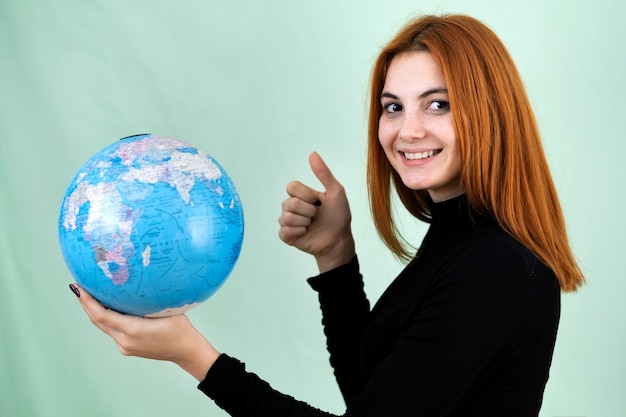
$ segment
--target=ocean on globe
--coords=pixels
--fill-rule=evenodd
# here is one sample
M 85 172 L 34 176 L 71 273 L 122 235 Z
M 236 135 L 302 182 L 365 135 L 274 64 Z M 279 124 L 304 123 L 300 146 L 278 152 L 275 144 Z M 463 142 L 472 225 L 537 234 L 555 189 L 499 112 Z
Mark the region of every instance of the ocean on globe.
M 121 139 L 98 152 L 81 167 L 69 185 L 63 198 L 58 223 L 60 246 L 67 266 L 78 283 L 106 307 L 127 314 L 150 317 L 158 317 L 179 314 L 206 300 L 217 291 L 230 274 L 240 254 L 244 232 L 244 222 L 242 204 L 232 180 L 216 160 L 193 146 L 169 137 L 144 134 Z

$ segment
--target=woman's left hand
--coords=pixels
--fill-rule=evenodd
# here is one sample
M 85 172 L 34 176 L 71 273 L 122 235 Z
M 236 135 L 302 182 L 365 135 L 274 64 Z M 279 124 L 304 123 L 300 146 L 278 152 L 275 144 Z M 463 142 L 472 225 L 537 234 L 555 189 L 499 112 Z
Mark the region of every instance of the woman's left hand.
M 157 360 L 170 361 L 177 364 L 199 381 L 203 380 L 212 365 L 220 354 L 208 341 L 205 337 L 194 328 L 186 315 L 178 315 L 160 318 L 146 318 L 122 314 L 105 308 L 82 288 L 77 285 L 73 284 L 78 293 L 78 299 L 93 324 L 113 339 L 124 356 L 134 356 Z

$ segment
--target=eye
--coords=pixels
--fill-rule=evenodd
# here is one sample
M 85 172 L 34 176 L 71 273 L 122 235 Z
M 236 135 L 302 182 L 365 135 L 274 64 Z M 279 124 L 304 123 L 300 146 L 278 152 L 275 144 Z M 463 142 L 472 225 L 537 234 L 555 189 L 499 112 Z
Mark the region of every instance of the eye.
M 442 100 L 434 100 L 429 103 L 428 108 L 431 110 L 443 111 L 451 109 L 450 108 L 450 104 L 448 101 Z
M 383 105 L 383 110 L 388 113 L 395 113 L 401 111 L 403 109 L 401 105 L 397 103 L 388 103 L 390 104 Z

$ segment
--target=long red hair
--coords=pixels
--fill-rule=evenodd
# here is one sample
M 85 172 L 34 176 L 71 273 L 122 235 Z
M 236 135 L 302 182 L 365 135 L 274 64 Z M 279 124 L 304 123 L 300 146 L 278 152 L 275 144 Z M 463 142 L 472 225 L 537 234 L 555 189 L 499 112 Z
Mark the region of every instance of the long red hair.
M 584 277 L 570 249 L 563 214 L 545 155 L 536 121 L 520 76 L 512 59 L 500 39 L 480 21 L 464 15 L 445 15 L 441 16 L 424 16 L 410 22 L 383 48 L 375 63 L 371 77 L 368 137 L 368 157 L 367 180 L 373 219 L 381 238 L 397 257 L 404 259 L 411 258 L 406 243 L 394 220 L 392 203 L 394 190 L 407 210 L 418 219 L 430 222 L 430 213 L 425 199 L 427 191 L 407 189 L 389 163 L 378 139 L 379 120 L 382 113 L 380 98 L 389 65 L 395 56 L 403 52 L 421 50 L 429 51 L 441 68 L 447 84 L 455 130 L 460 146 L 462 171 L 461 176 L 472 209 L 496 219 L 504 229 L 528 248 L 553 270 L 563 291 L 574 291 L 584 283 Z

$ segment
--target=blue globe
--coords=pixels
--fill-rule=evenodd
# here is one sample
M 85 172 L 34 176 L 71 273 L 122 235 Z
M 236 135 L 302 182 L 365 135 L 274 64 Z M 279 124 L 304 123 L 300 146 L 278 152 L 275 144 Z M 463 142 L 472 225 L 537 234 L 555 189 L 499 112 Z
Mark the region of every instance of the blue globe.
M 206 300 L 217 291 L 230 274 L 240 254 L 244 232 L 243 210 L 236 188 L 224 169 L 209 155 L 186 143 L 168 137 L 146 134 L 124 138 L 99 151 L 81 167 L 67 188 L 61 207 L 58 223 L 60 247 L 66 263 L 76 281 L 106 307 L 127 314 L 152 317 L 180 314 Z

